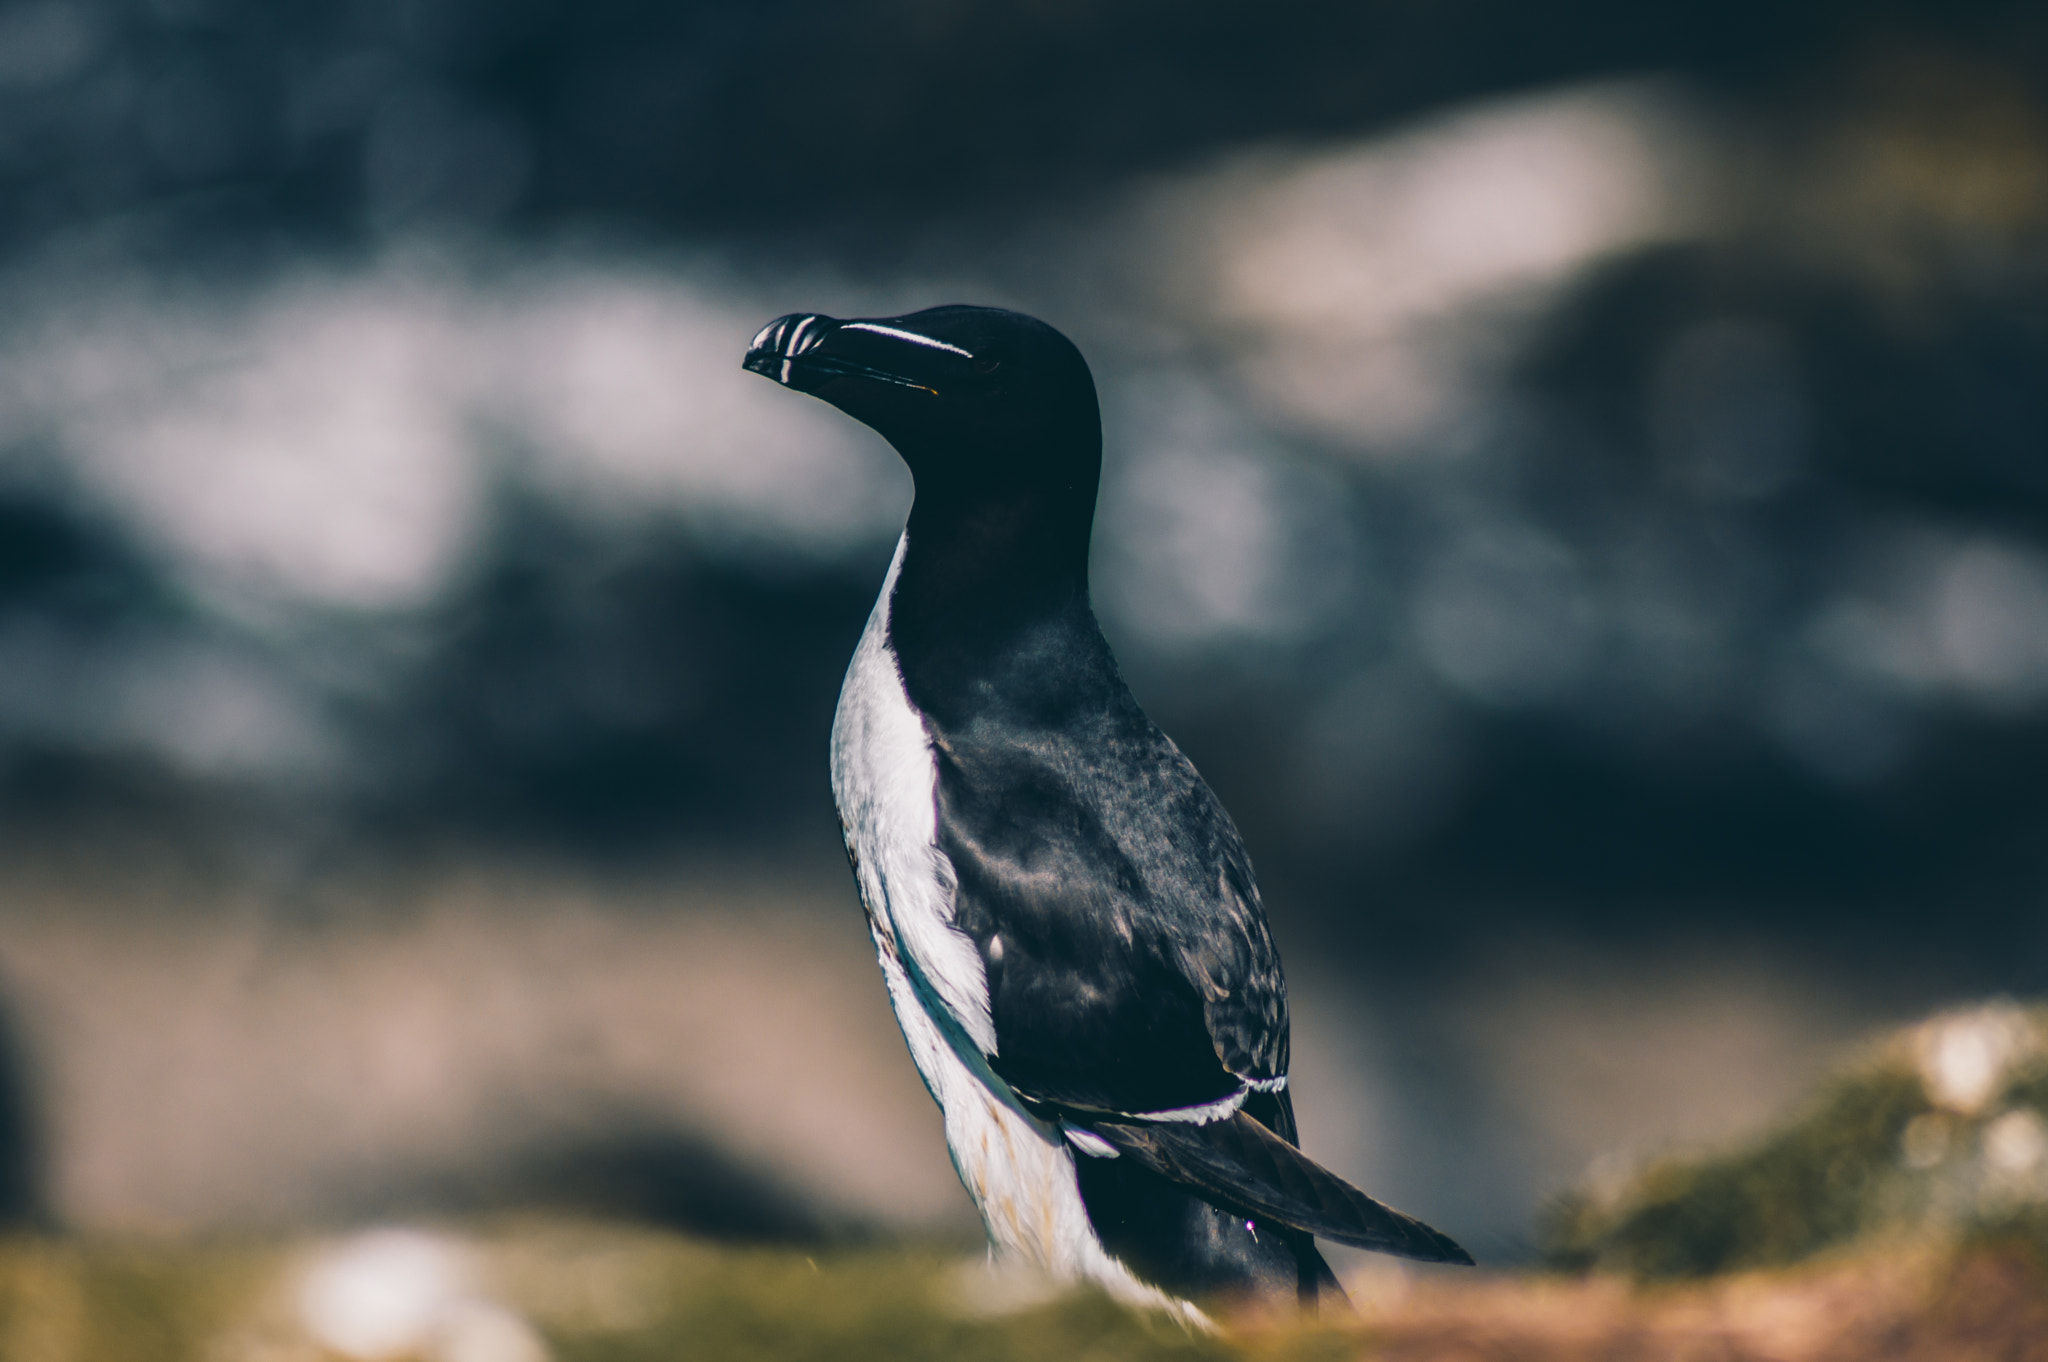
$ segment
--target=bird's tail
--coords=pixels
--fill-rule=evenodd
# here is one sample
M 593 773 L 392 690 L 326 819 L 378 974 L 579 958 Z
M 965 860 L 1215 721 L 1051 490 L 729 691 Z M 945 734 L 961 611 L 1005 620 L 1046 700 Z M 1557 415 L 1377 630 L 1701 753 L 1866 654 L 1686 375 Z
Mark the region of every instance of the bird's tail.
M 1473 1264 L 1471 1256 L 1452 1239 L 1424 1223 L 1380 1203 L 1322 1167 L 1254 1119 L 1239 1111 L 1229 1119 L 1200 1125 L 1186 1123 L 1132 1124 L 1090 1121 L 1089 1129 L 1141 1166 L 1214 1202 L 1332 1241 L 1420 1261 Z

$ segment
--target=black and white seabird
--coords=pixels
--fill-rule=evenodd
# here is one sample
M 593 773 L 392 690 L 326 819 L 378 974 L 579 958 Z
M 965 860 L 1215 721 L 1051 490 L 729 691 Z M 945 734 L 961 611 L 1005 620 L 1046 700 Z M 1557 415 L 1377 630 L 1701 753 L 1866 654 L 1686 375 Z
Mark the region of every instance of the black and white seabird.
M 1289 1024 L 1284 978 L 1244 845 L 1222 804 L 1129 692 L 1089 605 L 1089 543 L 1101 462 L 1100 413 L 1089 367 L 1070 340 L 1035 318 L 990 307 L 946 306 L 881 320 L 785 315 L 755 336 L 744 367 L 831 403 L 887 438 L 915 475 L 915 504 L 842 688 L 832 738 L 832 781 L 847 845 L 890 994 L 911 1053 L 942 1113 L 953 1161 L 998 1251 L 1134 1301 L 1197 1316 L 1202 1299 L 1342 1296 L 1313 1237 L 1427 1261 L 1472 1261 L 1449 1237 L 1370 1198 L 1300 1153 L 1288 1084 Z

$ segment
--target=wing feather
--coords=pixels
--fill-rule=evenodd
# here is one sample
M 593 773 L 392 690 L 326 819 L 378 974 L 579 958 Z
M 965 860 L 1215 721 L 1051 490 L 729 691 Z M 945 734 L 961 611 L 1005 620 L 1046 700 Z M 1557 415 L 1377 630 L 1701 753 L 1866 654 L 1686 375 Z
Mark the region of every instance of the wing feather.
M 1335 1242 L 1421 1261 L 1472 1264 L 1471 1256 L 1453 1240 L 1419 1220 L 1380 1203 L 1311 1160 L 1258 1121 L 1241 1112 L 1228 1119 L 1202 1126 L 1091 1122 L 1087 1129 L 1149 1170 L 1214 1201 Z
M 938 764 L 939 839 L 955 880 L 953 923 L 982 950 L 997 1043 L 990 1062 L 1005 1079 L 1039 1100 L 1100 1111 L 1145 1112 L 1197 1108 L 1241 1096 L 1247 1081 L 1271 1084 L 1287 1073 L 1288 1023 L 1284 978 L 1237 830 L 1187 760 L 1149 722 L 1121 744 L 1096 736 L 980 744 L 955 734 L 934 743 Z

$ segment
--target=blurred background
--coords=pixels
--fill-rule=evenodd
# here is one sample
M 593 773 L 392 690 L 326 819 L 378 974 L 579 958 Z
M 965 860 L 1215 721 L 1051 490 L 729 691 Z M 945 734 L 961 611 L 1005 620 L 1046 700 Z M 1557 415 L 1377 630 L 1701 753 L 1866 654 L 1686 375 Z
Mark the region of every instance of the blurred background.
M 1212 0 L 793 0 L 772 6 L 631 0 L 7 0 L 0 4 L 0 1214 L 85 1233 L 205 1232 L 534 1206 L 600 1211 L 743 1240 L 978 1234 L 886 1005 L 839 845 L 824 758 L 834 696 L 910 499 L 907 475 L 868 431 L 739 370 L 748 337 L 777 313 L 891 314 L 956 300 L 1028 309 L 1068 332 L 1096 367 L 1109 445 L 1094 564 L 1097 606 L 1135 689 L 1241 821 L 1294 985 L 1297 1098 L 1310 1151 L 1499 1264 L 1526 1257 L 1544 1198 L 1607 1161 L 1750 1130 L 1871 1029 L 1965 997 L 2042 992 L 2048 948 L 2048 10 L 2006 4 Z

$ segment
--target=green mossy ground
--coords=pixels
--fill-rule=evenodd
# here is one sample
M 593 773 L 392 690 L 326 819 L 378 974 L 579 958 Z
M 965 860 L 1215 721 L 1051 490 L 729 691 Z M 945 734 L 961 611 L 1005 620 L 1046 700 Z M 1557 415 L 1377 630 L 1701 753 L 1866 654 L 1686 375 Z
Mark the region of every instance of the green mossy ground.
M 1703 1157 L 1660 1159 L 1609 1185 L 1572 1192 L 1553 1207 L 1542 1232 L 1545 1255 L 1551 1266 L 1572 1271 L 1596 1270 L 1652 1279 L 1689 1278 L 1780 1266 L 1893 1241 L 1964 1240 L 2048 1224 L 2048 1010 L 1996 1004 L 1931 1020 L 1882 1042 L 1827 1085 L 1788 1123 L 1745 1147 Z
M 265 1276 L 265 1254 L 249 1250 L 193 1250 L 182 1247 L 103 1245 L 37 1238 L 0 1243 L 0 1357 L 9 1362 L 96 1362 L 100 1359 L 163 1359 L 168 1362 L 214 1356 L 208 1349 L 231 1327 L 246 1304 L 259 1295 Z
M 1357 1338 L 1310 1325 L 1221 1337 L 1188 1329 L 1168 1319 L 1129 1311 L 1090 1291 L 1039 1295 L 985 1274 L 974 1259 L 914 1248 L 826 1253 L 728 1248 L 619 1226 L 535 1222 L 436 1233 L 477 1266 L 475 1291 L 522 1325 L 540 1351 L 437 1337 L 384 1356 L 430 1362 L 671 1362 L 692 1357 L 734 1362 L 1112 1362 L 1320 1361 L 1357 1354 Z M 323 1346 L 304 1317 L 299 1293 L 308 1272 L 347 1240 L 141 1247 L 22 1237 L 0 1244 L 0 1358 L 8 1362 L 328 1362 L 348 1355 Z

